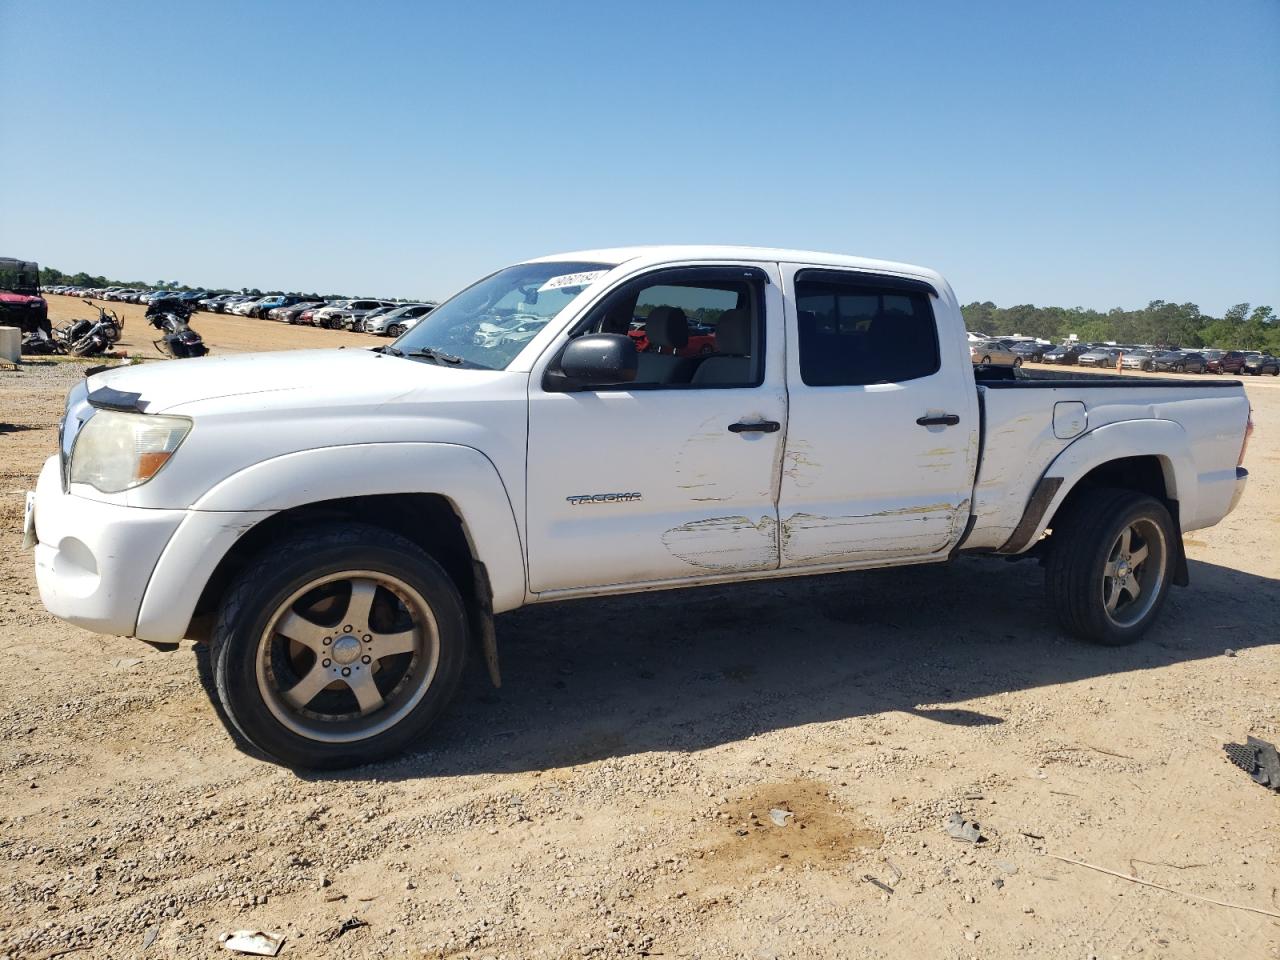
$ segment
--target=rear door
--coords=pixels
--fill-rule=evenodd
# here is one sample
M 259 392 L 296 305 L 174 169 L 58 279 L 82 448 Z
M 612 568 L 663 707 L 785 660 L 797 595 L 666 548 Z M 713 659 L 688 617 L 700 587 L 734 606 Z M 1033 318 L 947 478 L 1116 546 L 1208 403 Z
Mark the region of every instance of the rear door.
M 776 568 L 779 563 L 776 504 L 779 460 L 786 417 L 782 332 L 783 309 L 776 265 L 662 267 L 626 281 L 604 295 L 574 332 L 624 333 L 647 328 L 648 342 L 633 337 L 642 354 L 636 383 L 569 393 L 548 390 L 541 374 L 560 349 L 558 345 L 535 367 L 530 383 L 527 506 L 527 539 L 531 590 L 538 592 L 687 579 Z
M 869 562 L 921 557 L 944 552 L 957 542 L 967 522 L 978 448 L 977 395 L 958 308 L 923 281 L 861 272 L 783 264 L 782 271 L 787 310 L 789 419 L 780 490 L 781 560 L 782 567 Z

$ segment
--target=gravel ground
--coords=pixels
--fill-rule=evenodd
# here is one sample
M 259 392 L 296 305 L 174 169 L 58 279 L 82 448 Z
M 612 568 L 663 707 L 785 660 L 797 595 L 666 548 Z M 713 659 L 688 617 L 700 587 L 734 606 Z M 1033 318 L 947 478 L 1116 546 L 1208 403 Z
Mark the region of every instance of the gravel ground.
M 248 927 L 285 933 L 284 957 L 714 957 L 1280 958 L 1280 919 L 1194 899 L 1195 894 L 1280 915 L 1280 800 L 1226 762 L 1220 745 L 1251 733 L 1279 744 L 1280 383 L 1248 381 L 1258 427 L 1247 461 L 1254 477 L 1239 510 L 1218 527 L 1188 536 L 1193 586 L 1174 592 L 1158 627 L 1134 648 L 1096 649 L 1062 637 L 1046 616 L 1039 567 L 994 560 L 546 606 L 499 617 L 505 688 L 492 691 L 475 660 L 457 702 L 419 754 L 339 775 L 300 775 L 237 751 L 208 700 L 197 647 L 164 654 L 131 640 L 96 636 L 56 621 L 39 607 L 28 553 L 18 550 L 22 496 L 54 442 L 63 396 L 83 365 L 53 361 L 0 376 L 0 598 L 0 898 L 0 957 L 222 957 L 218 934 Z M 370 344 L 374 338 L 199 316 L 195 323 L 217 350 L 343 342 Z M 953 810 L 979 822 L 986 841 L 976 846 L 947 838 L 941 822 Z M 1053 858 L 1077 859 L 1168 887 L 1168 893 Z

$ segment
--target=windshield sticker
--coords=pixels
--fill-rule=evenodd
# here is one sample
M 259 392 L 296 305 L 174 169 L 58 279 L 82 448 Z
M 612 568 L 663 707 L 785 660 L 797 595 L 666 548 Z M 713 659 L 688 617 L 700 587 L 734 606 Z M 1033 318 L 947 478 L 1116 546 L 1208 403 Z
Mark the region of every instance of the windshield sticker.
M 558 289 L 587 286 L 607 273 L 607 269 L 556 276 L 551 278 L 538 288 L 539 293 Z

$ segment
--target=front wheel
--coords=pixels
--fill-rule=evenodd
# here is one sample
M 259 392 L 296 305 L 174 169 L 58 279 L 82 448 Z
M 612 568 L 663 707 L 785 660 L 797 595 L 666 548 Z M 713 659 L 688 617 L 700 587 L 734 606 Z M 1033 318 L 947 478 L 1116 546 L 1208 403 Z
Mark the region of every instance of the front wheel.
M 1079 638 L 1115 647 L 1136 641 L 1151 625 L 1165 601 L 1176 555 L 1176 531 L 1168 510 L 1157 499 L 1131 490 L 1100 488 L 1081 491 L 1069 509 L 1054 518 L 1046 569 L 1046 589 L 1051 606 L 1064 629 Z
M 257 748 L 292 768 L 334 769 L 370 763 L 395 755 L 419 740 L 450 700 L 460 680 L 466 649 L 466 628 L 461 597 L 447 573 L 414 543 L 380 528 L 358 524 L 332 524 L 298 534 L 263 552 L 238 578 L 223 600 L 212 640 L 211 657 L 218 700 L 235 728 Z
M 1019 357 L 1015 357 L 1013 364 L 1013 368 L 1018 368 L 1022 366 L 1023 360 Z
M 398 324 L 392 324 L 387 331 L 388 335 L 393 338 L 399 338 L 404 332 L 404 328 Z

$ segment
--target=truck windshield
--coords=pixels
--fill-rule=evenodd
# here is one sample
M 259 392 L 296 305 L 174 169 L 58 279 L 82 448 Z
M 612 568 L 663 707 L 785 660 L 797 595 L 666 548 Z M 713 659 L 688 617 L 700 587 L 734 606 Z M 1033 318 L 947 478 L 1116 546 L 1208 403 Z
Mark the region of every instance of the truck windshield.
M 411 357 L 436 358 L 463 366 L 495 370 L 504 369 L 530 340 L 586 287 L 614 267 L 608 263 L 561 261 L 520 264 L 503 269 L 472 285 L 433 310 L 388 348 L 389 352 Z
M 24 295 L 36 295 L 39 291 L 39 276 L 38 267 L 35 263 L 9 258 L 0 258 L 0 292 L 5 292 Z

